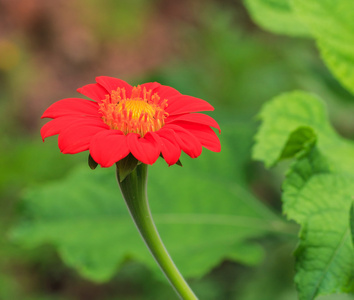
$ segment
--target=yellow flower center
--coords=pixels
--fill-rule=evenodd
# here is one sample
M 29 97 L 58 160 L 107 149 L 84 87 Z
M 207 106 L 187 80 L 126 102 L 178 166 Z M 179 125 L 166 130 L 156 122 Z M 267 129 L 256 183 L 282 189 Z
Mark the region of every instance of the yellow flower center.
M 140 86 L 133 87 L 131 96 L 127 99 L 125 88 L 120 88 L 112 91 L 110 95 L 106 95 L 106 97 L 99 105 L 99 111 L 102 115 L 103 120 L 111 129 L 120 130 L 125 134 L 132 133 L 137 133 L 143 136 L 150 131 L 156 131 L 164 126 L 164 120 L 168 115 L 168 113 L 164 111 L 167 106 L 167 99 L 161 100 L 157 93 L 152 94 L 152 90 L 147 91 L 145 87 L 143 90 Z

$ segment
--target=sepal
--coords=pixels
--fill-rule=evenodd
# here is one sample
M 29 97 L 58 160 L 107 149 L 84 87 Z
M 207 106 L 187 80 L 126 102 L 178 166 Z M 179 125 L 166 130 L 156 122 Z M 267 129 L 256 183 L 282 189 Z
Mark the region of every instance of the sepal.
M 98 165 L 98 163 L 94 160 L 90 154 L 89 153 L 88 159 L 88 163 L 89 167 L 93 170 L 95 170 Z
M 137 165 L 141 163 L 131 154 L 120 160 L 116 163 L 117 173 L 119 182 L 121 182 L 130 174 L 134 171 Z

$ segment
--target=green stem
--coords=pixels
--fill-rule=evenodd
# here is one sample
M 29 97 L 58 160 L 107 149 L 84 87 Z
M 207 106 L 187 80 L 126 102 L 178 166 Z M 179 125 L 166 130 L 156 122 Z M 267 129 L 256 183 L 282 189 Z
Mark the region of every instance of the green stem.
M 197 298 L 174 264 L 167 251 L 159 235 L 154 223 L 149 207 L 147 195 L 147 165 L 143 164 L 138 164 L 134 170 L 121 181 L 120 181 L 118 169 L 117 172 L 117 177 L 123 197 L 124 198 L 131 215 L 142 237 L 153 256 L 160 267 L 181 299 L 188 300 L 197 300 Z

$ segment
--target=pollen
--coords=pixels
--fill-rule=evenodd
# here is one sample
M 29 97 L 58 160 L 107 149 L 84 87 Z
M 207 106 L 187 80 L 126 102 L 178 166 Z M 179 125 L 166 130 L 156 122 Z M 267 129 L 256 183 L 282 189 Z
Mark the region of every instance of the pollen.
M 152 94 L 152 90 L 147 91 L 145 87 L 142 90 L 141 86 L 133 87 L 130 98 L 126 97 L 126 92 L 125 88 L 117 88 L 117 90 L 113 90 L 99 105 L 99 112 L 101 113 L 103 121 L 112 129 L 122 131 L 125 135 L 129 133 L 137 133 L 141 136 L 144 136 L 147 132 L 156 131 L 164 126 L 164 120 L 169 114 L 164 110 L 167 106 L 167 99 L 161 99 L 157 93 Z

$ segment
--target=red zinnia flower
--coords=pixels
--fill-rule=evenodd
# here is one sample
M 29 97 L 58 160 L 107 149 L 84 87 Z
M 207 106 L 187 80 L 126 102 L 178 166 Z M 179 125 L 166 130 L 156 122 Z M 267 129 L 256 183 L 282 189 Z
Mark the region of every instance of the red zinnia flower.
M 102 76 L 95 79 L 98 83 L 86 85 L 76 91 L 94 100 L 94 101 L 77 98 L 69 98 L 61 100 L 51 105 L 44 113 L 42 117 L 55 119 L 42 126 L 41 133 L 43 139 L 53 135 L 59 134 L 58 143 L 61 152 L 72 154 L 88 150 L 93 159 L 103 167 L 109 167 L 126 156 L 130 153 L 138 160 L 146 164 L 153 164 L 161 154 L 169 165 L 175 164 L 178 160 L 182 150 L 193 158 L 198 157 L 202 151 L 202 146 L 212 151 L 220 152 L 220 141 L 210 126 L 220 129 L 216 121 L 207 115 L 194 112 L 203 111 L 210 111 L 214 108 L 205 101 L 191 96 L 183 95 L 173 88 L 156 83 L 147 83 L 134 87 L 122 80 L 110 77 Z

